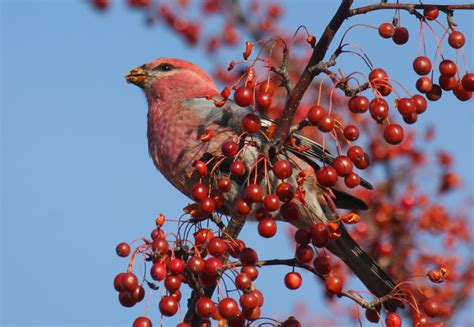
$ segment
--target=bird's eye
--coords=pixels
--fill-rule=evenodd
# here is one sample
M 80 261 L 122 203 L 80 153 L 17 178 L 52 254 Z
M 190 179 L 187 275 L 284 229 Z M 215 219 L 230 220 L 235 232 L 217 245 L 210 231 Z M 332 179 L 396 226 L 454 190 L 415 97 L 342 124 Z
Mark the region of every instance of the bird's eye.
M 154 68 L 154 70 L 161 71 L 165 72 L 173 70 L 175 67 L 170 64 L 166 63 L 163 63 Z

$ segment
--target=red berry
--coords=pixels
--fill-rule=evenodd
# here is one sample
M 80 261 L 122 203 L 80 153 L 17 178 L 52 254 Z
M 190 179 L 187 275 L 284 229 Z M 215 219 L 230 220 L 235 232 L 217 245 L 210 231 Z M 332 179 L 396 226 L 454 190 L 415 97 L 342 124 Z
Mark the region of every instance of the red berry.
M 231 171 L 234 175 L 238 176 L 242 176 L 245 172 L 245 166 L 243 162 L 239 160 L 235 160 L 237 161 L 232 162 L 231 167 Z
M 264 197 L 263 202 L 265 209 L 269 211 L 275 211 L 279 209 L 280 207 L 280 201 L 279 197 L 275 194 L 269 194 Z
M 168 251 L 169 245 L 167 241 L 163 238 L 160 237 L 153 240 L 152 245 L 152 250 L 161 254 L 162 255 L 166 254 Z
M 206 297 L 200 297 L 196 303 L 195 307 L 195 311 L 200 317 L 207 318 L 211 317 L 214 312 L 216 308 L 214 303 L 210 298 Z
M 218 307 L 218 311 L 222 318 L 227 319 L 234 317 L 238 315 L 240 311 L 238 305 L 238 304 L 233 298 L 227 297 L 228 298 L 224 298 L 219 302 Z
M 356 126 L 352 125 L 348 125 L 344 128 L 343 133 L 345 138 L 350 141 L 354 141 L 358 139 L 359 137 L 359 130 Z
M 124 290 L 121 285 L 121 281 L 122 277 L 126 274 L 124 272 L 120 272 L 122 273 L 117 274 L 115 278 L 114 277 L 114 282 L 113 282 L 115 290 L 119 292 L 125 291 Z
M 207 165 L 203 162 L 201 160 L 197 160 L 194 164 L 194 167 L 198 175 L 203 176 L 207 175 L 208 171 Z
M 272 102 L 272 98 L 270 94 L 268 93 L 263 92 L 259 92 L 257 95 L 256 100 L 258 107 L 262 109 L 266 109 L 270 107 Z
M 402 142 L 404 136 L 404 132 L 402 127 L 400 125 L 392 123 L 392 124 L 387 125 L 384 130 L 384 139 L 385 139 L 387 143 L 394 145 L 398 144 Z
M 301 228 L 295 232 L 295 233 L 294 237 L 296 242 L 303 245 L 308 244 L 311 240 L 311 235 L 309 231 L 305 229 Z
M 191 194 L 192 199 L 196 200 L 194 201 L 199 201 L 207 197 L 209 193 L 209 190 L 207 186 L 203 184 L 199 183 L 193 186 Z
M 246 188 L 244 197 L 246 201 L 253 203 L 259 202 L 262 200 L 263 196 L 263 189 L 261 185 L 257 184 L 249 184 Z
M 441 61 L 439 65 L 439 70 L 441 75 L 448 77 L 452 77 L 456 75 L 457 71 L 457 66 L 452 60 L 446 59 L 442 61 Z
M 205 259 L 204 272 L 207 274 L 211 276 L 216 276 L 221 269 L 222 271 L 222 263 L 220 259 L 213 257 L 211 257 L 206 260 Z
M 397 108 L 401 115 L 408 115 L 414 112 L 416 112 L 416 108 L 414 103 L 411 98 L 399 98 L 397 102 Z
M 242 129 L 247 132 L 250 133 L 255 133 L 259 131 L 261 127 L 261 121 L 259 117 L 257 115 L 253 114 L 246 114 L 242 120 Z
M 246 274 L 253 282 L 258 276 L 258 269 L 254 266 L 243 266 L 241 269 L 241 273 Z
M 308 112 L 307 117 L 311 124 L 315 125 L 319 124 L 318 123 L 321 119 L 326 113 L 326 112 L 322 106 L 316 105 L 314 106 L 312 106 Z
M 380 319 L 380 314 L 377 310 L 373 310 L 367 309 L 365 313 L 367 320 L 373 323 L 378 323 Z
M 222 144 L 222 151 L 225 156 L 232 157 L 236 156 L 239 150 L 239 146 L 236 142 L 232 141 L 227 141 Z
M 190 258 L 187 263 L 187 266 L 190 271 L 194 273 L 199 273 L 203 271 L 204 270 L 205 262 L 201 257 L 194 256 Z
M 465 90 L 468 91 L 474 92 L 474 73 L 466 73 L 462 78 L 462 85 Z
M 402 325 L 402 320 L 400 316 L 396 313 L 392 312 L 388 314 L 385 320 L 386 326 L 389 327 L 401 327 Z
M 427 107 L 427 103 L 426 99 L 422 96 L 418 94 L 417 94 L 412 97 L 412 101 L 414 102 L 416 109 L 416 113 L 419 114 L 420 114 L 426 111 Z
M 302 278 L 300 274 L 297 272 L 290 272 L 286 274 L 284 279 L 285 285 L 287 288 L 292 290 L 297 289 L 301 286 L 302 282 Z
M 163 263 L 155 263 L 150 269 L 150 274 L 153 279 L 159 281 L 163 280 L 166 277 L 167 271 L 166 265 Z
M 253 93 L 251 88 L 247 87 L 244 86 L 237 89 L 234 94 L 234 99 L 237 105 L 244 107 L 250 106 L 252 103 L 253 97 Z
M 348 175 L 352 172 L 353 166 L 353 164 L 349 157 L 341 155 L 342 156 L 338 156 L 332 164 L 332 166 L 336 171 L 338 175 L 343 177 Z
M 430 60 L 426 57 L 422 56 L 418 56 L 413 62 L 413 68 L 418 75 L 425 75 L 429 74 L 432 68 L 432 65 Z
M 246 247 L 248 248 L 244 248 L 240 253 L 239 258 L 242 264 L 245 265 L 255 265 L 258 260 L 258 257 L 256 252 L 254 249 L 250 248 Z
M 413 326 L 416 327 L 430 327 L 430 322 L 428 317 L 424 315 L 420 314 L 421 315 L 416 315 L 413 319 Z
M 352 172 L 344 178 L 345 185 L 350 188 L 353 188 L 359 185 L 360 183 L 360 179 L 359 175 L 353 172 Z
M 430 298 L 423 303 L 423 308 L 425 313 L 430 317 L 434 317 L 438 316 L 441 312 L 441 306 L 440 302 L 436 299 L 434 298 Z
M 296 259 L 301 263 L 306 263 L 310 262 L 313 258 L 314 254 L 314 251 L 312 247 L 306 244 L 307 245 L 300 245 L 296 248 L 295 255 Z
M 417 120 L 418 114 L 415 112 L 408 115 L 404 115 L 403 118 L 404 122 L 408 124 L 414 124 Z
M 133 325 L 133 327 L 152 327 L 152 323 L 150 319 L 146 317 L 142 316 L 143 317 L 138 317 L 134 320 Z
M 324 114 L 321 118 L 318 123 L 318 128 L 323 132 L 329 132 L 334 128 L 335 122 L 335 121 L 332 115 L 328 114 Z
M 218 189 L 223 192 L 229 192 L 231 189 L 232 184 L 230 178 L 226 177 L 220 177 L 218 181 Z
M 263 207 L 259 208 L 255 211 L 255 219 L 258 221 L 260 221 L 264 219 L 271 218 L 272 218 L 268 210 Z
M 440 75 L 439 78 L 439 84 L 442 89 L 446 91 L 448 91 L 452 90 L 456 87 L 457 83 L 456 77 L 452 76 L 453 77 L 449 77 L 445 75 Z
M 417 80 L 416 85 L 416 87 L 418 91 L 422 93 L 426 93 L 430 91 L 432 89 L 433 85 L 433 84 L 430 78 L 426 77 L 421 77 Z
M 258 307 L 258 300 L 256 296 L 254 294 L 250 293 L 246 293 L 241 296 L 239 300 L 240 304 L 243 309 L 254 309 L 254 308 Z
M 435 6 L 426 6 L 423 13 L 424 17 L 428 20 L 434 20 L 438 17 L 439 13 L 439 11 L 437 7 Z
M 431 101 L 436 101 L 440 99 L 442 95 L 442 90 L 439 85 L 435 84 L 434 83 L 430 91 L 429 90 L 426 94 L 427 99 Z
M 456 49 L 458 49 L 464 46 L 465 43 L 465 39 L 464 34 L 458 31 L 454 31 L 450 33 L 448 38 L 448 42 L 450 46 Z
M 206 214 L 210 214 L 214 211 L 215 207 L 215 204 L 213 199 L 209 198 L 203 198 L 199 203 L 199 207 L 200 211 Z
M 209 254 L 215 257 L 219 257 L 223 255 L 227 251 L 228 247 L 227 244 L 224 239 L 223 239 L 219 237 L 214 237 L 208 242 L 207 247 L 207 249 Z
M 184 272 L 185 270 L 185 264 L 183 260 L 179 258 L 173 258 L 169 263 L 169 269 L 172 274 L 180 274 Z
M 371 116 L 376 122 L 380 123 L 386 119 L 388 115 L 389 111 L 388 103 L 387 103 L 385 99 L 378 97 L 370 101 L 369 108 Z
M 173 292 L 179 290 L 180 287 L 182 282 L 182 277 L 178 275 L 169 275 L 165 278 L 164 283 L 165 287 L 168 291 L 172 293 Z
M 119 243 L 116 247 L 116 252 L 118 256 L 122 257 L 126 257 L 130 254 L 131 250 L 130 246 L 128 243 L 122 242 L 123 243 Z
M 472 96 L 472 92 L 465 89 L 460 81 L 456 86 L 453 91 L 454 95 L 461 101 L 468 101 Z
M 317 256 L 313 262 L 313 266 L 314 266 L 316 272 L 320 275 L 326 275 L 332 270 L 332 266 L 330 258 L 326 253 L 322 252 L 319 252 L 321 253 Z
M 165 296 L 160 300 L 159 305 L 160 313 L 165 316 L 169 317 L 175 315 L 178 310 L 178 303 L 176 299 L 172 296 Z
M 130 297 L 130 293 L 126 291 L 124 291 L 119 293 L 119 301 L 122 306 L 127 307 L 132 307 L 137 303 Z
M 281 183 L 276 186 L 276 194 L 279 198 L 281 201 L 286 202 L 290 201 L 294 196 L 295 192 L 293 187 L 291 184 L 284 182 Z
M 299 216 L 299 213 L 296 202 L 290 201 L 285 203 L 281 206 L 280 210 L 280 214 L 282 219 L 288 222 L 297 220 Z
M 395 44 L 401 45 L 407 43 L 409 39 L 409 34 L 408 30 L 404 27 L 396 27 L 393 35 L 392 38 Z
M 138 279 L 135 274 L 133 274 L 132 272 L 128 272 L 123 274 L 120 280 L 120 288 L 125 291 L 131 292 L 132 291 L 137 287 L 138 287 Z
M 313 244 L 317 247 L 325 247 L 327 244 L 329 240 L 329 230 L 326 224 L 324 223 L 317 223 L 313 224 L 310 230 L 311 238 Z
M 328 187 L 334 186 L 337 181 L 338 177 L 338 173 L 337 172 L 333 167 L 329 166 L 325 166 L 320 169 L 316 172 L 317 182 L 323 186 Z
M 343 287 L 343 283 L 341 278 L 337 276 L 333 275 L 329 276 L 327 276 L 325 280 L 325 285 L 328 292 L 332 294 L 340 294 L 342 291 Z
M 246 290 L 250 289 L 250 288 L 252 284 L 252 280 L 248 275 L 244 273 L 239 273 L 235 278 L 235 284 L 237 289 L 245 291 Z
M 258 231 L 259 235 L 265 238 L 270 238 L 274 236 L 276 234 L 277 230 L 277 225 L 274 219 L 270 218 L 266 218 L 259 221 L 258 226 Z
M 242 199 L 238 199 L 235 203 L 235 207 L 238 214 L 242 216 L 244 216 L 248 215 L 251 211 L 252 208 L 250 204 Z
M 193 234 L 194 238 L 194 242 L 196 246 L 198 246 L 204 243 L 209 241 L 210 239 L 214 237 L 214 234 L 211 229 L 202 228 Z
M 382 23 L 378 28 L 378 32 L 381 37 L 386 39 L 390 38 L 394 35 L 395 29 L 395 27 L 390 23 Z
M 287 160 L 285 160 L 281 159 L 283 160 L 279 160 L 274 164 L 273 168 L 273 172 L 277 178 L 282 180 L 288 178 L 292 175 L 292 170 L 291 163 Z
M 348 103 L 349 110 L 353 113 L 363 113 L 367 111 L 369 107 L 369 100 L 364 96 L 352 96 Z

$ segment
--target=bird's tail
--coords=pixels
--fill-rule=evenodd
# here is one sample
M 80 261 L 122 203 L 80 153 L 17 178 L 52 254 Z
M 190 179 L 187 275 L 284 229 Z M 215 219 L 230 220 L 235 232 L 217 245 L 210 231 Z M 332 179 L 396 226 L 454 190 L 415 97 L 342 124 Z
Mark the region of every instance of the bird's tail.
M 395 290 L 395 283 L 388 275 L 352 238 L 344 228 L 342 228 L 342 235 L 336 240 L 330 242 L 328 246 L 329 250 L 344 261 L 345 263 L 364 284 L 372 294 L 378 297 L 382 297 L 391 293 L 395 296 L 399 293 Z M 395 299 L 384 302 L 385 308 L 391 311 L 395 311 L 397 307 L 403 307 L 403 303 L 398 300 Z

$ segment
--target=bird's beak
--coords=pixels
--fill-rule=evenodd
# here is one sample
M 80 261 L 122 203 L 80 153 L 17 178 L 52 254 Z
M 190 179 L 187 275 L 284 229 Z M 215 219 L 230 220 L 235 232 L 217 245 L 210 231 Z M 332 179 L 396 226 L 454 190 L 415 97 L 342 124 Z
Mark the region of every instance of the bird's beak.
M 149 75 L 142 65 L 141 67 L 137 67 L 128 72 L 125 78 L 128 83 L 132 83 L 138 86 L 139 87 L 143 88 Z

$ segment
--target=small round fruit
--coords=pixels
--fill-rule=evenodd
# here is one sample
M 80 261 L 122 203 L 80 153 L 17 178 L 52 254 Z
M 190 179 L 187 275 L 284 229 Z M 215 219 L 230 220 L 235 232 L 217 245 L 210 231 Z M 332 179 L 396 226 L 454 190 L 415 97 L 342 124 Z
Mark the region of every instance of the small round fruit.
M 423 13 L 424 17 L 428 20 L 434 20 L 438 17 L 439 13 L 439 9 L 435 6 L 426 6 L 424 9 Z
M 219 257 L 223 255 L 224 255 L 228 248 L 227 244 L 225 240 L 219 237 L 212 237 L 214 238 L 210 239 L 207 245 L 207 249 L 209 254 L 215 257 Z
M 223 192 L 228 192 L 231 190 L 232 184 L 230 178 L 226 177 L 220 177 L 218 181 L 218 189 Z
M 369 108 L 371 116 L 376 122 L 380 123 L 385 120 L 388 116 L 389 110 L 388 104 L 385 99 L 379 97 L 372 99 L 369 105 Z
M 251 105 L 252 103 L 253 97 L 253 93 L 251 88 L 247 87 L 244 86 L 237 89 L 234 94 L 234 99 L 237 104 L 238 105 L 242 107 L 246 107 Z
M 438 316 L 441 312 L 442 309 L 441 306 L 440 302 L 435 298 L 428 298 L 423 304 L 423 309 L 426 314 L 430 317 L 434 317 Z
M 209 193 L 209 189 L 206 185 L 199 183 L 198 183 L 193 186 L 191 194 L 192 199 L 196 201 L 199 201 L 207 197 Z
M 256 266 L 243 266 L 240 272 L 247 275 L 253 282 L 258 276 L 259 275 L 258 270 Z
M 131 272 L 128 272 L 123 274 L 120 280 L 120 285 L 122 290 L 130 292 L 134 290 L 137 286 L 138 288 L 139 283 L 138 279 L 135 274 Z
M 466 91 L 474 92 L 474 73 L 466 73 L 462 78 L 461 82 L 463 87 Z
M 409 34 L 408 30 L 404 27 L 396 27 L 393 35 L 392 38 L 395 44 L 402 45 L 408 42 L 409 38 Z
M 430 78 L 428 77 L 421 77 L 417 80 L 416 84 L 416 88 L 419 92 L 423 93 L 427 93 L 428 92 L 432 89 L 433 85 L 433 84 Z
M 321 253 L 314 259 L 313 264 L 315 270 L 318 274 L 323 276 L 328 274 L 332 269 L 332 266 L 330 258 L 330 256 L 323 252 L 319 252 Z
M 313 224 L 310 230 L 311 238 L 313 244 L 317 247 L 325 247 L 327 244 L 329 240 L 329 230 L 326 224 L 322 223 L 317 223 Z
M 399 98 L 397 102 L 397 108 L 401 115 L 408 115 L 414 112 L 416 112 L 416 108 L 414 103 L 411 98 Z
M 280 201 L 279 197 L 275 194 L 269 194 L 264 197 L 263 202 L 265 209 L 271 212 L 274 211 L 278 210 L 280 207 Z
M 338 175 L 337 170 L 330 166 L 324 166 L 316 172 L 316 174 L 317 180 L 319 184 L 326 187 L 330 187 L 336 184 L 338 177 Z
M 369 107 L 369 100 L 364 96 L 352 96 L 348 103 L 348 107 L 351 112 L 356 114 L 359 113 L 363 113 L 367 111 Z
M 131 250 L 130 246 L 128 243 L 122 242 L 123 243 L 119 243 L 116 247 L 116 252 L 118 256 L 122 257 L 126 257 L 130 254 Z
M 253 114 L 246 114 L 242 120 L 242 129 L 247 132 L 250 133 L 255 133 L 259 131 L 261 127 L 261 121 L 259 117 L 257 115 Z
M 200 211 L 206 214 L 210 214 L 214 211 L 215 207 L 215 204 L 213 199 L 209 198 L 206 197 L 199 202 L 199 207 Z
M 319 124 L 318 123 L 321 119 L 326 113 L 326 112 L 322 106 L 314 105 L 316 106 L 312 106 L 308 112 L 307 117 L 311 124 L 315 125 Z
M 265 238 L 270 238 L 274 236 L 276 234 L 277 230 L 277 225 L 274 219 L 270 218 L 265 218 L 267 219 L 262 219 L 258 224 L 258 231 L 259 235 Z
M 266 109 L 270 107 L 272 102 L 272 96 L 268 93 L 262 92 L 257 93 L 256 102 L 259 108 L 264 109 Z
M 448 38 L 448 42 L 450 46 L 456 49 L 458 49 L 464 46 L 465 43 L 465 39 L 464 34 L 458 31 L 454 31 L 450 33 Z
M 426 96 L 428 100 L 432 101 L 436 101 L 440 99 L 442 95 L 442 90 L 438 84 L 433 84 L 433 85 L 430 91 L 426 93 Z
M 276 194 L 282 202 L 287 202 L 293 199 L 295 192 L 293 187 L 291 184 L 285 182 L 279 183 L 276 188 Z
M 260 202 L 263 198 L 263 189 L 261 185 L 257 184 L 250 184 L 245 188 L 245 192 L 244 197 L 246 201 L 248 201 L 252 203 Z
M 327 276 L 325 280 L 325 285 L 328 292 L 332 294 L 339 294 L 342 292 L 343 286 L 342 280 L 340 277 L 333 275 L 329 276 Z
M 251 204 L 250 204 L 242 199 L 238 199 L 237 201 L 236 199 L 235 206 L 236 210 L 239 215 L 244 216 L 248 215 L 251 212 L 252 208 Z
M 470 100 L 472 96 L 472 92 L 465 89 L 460 81 L 456 86 L 453 91 L 454 95 L 461 101 L 466 101 Z
M 382 23 L 378 28 L 378 32 L 381 37 L 386 39 L 390 38 L 394 35 L 395 31 L 395 27 L 390 23 Z
M 245 166 L 243 162 L 239 160 L 233 161 L 230 167 L 232 174 L 236 175 L 237 176 L 242 176 L 245 172 Z
M 207 297 L 202 297 L 200 298 L 199 298 L 195 305 L 195 311 L 199 316 L 203 318 L 210 318 L 216 309 L 214 302 L 209 298 Z
M 301 286 L 302 282 L 302 278 L 300 274 L 297 272 L 290 272 L 286 274 L 284 279 L 285 285 L 287 288 L 292 290 L 297 289 Z
M 303 245 L 309 244 L 309 243 L 311 240 L 311 235 L 309 231 L 307 229 L 299 228 L 295 233 L 294 238 L 297 243 Z
M 322 118 L 319 120 L 318 124 L 318 128 L 323 132 L 329 132 L 334 128 L 335 122 L 335 121 L 332 115 L 328 114 L 324 114 Z
M 297 220 L 299 216 L 299 213 L 297 205 L 294 201 L 288 201 L 290 202 L 286 202 L 281 206 L 280 211 L 280 215 L 283 220 L 289 222 Z
M 416 94 L 412 97 L 412 101 L 414 102 L 416 109 L 416 113 L 419 114 L 420 114 L 426 111 L 427 107 L 427 103 L 426 99 L 422 96 L 418 94 Z
M 396 313 L 392 312 L 388 314 L 385 320 L 385 323 L 387 327 L 401 327 L 402 325 L 402 320 L 400 316 Z
M 223 143 L 221 148 L 224 155 L 228 157 L 232 157 L 236 156 L 239 150 L 239 146 L 236 142 L 232 141 L 227 141 Z
M 158 262 L 154 264 L 153 265 L 150 269 L 150 274 L 152 278 L 153 279 L 159 281 L 163 280 L 166 277 L 167 271 L 166 265 L 163 263 Z
M 432 68 L 432 65 L 430 60 L 426 57 L 422 56 L 418 56 L 413 62 L 413 68 L 415 72 L 419 75 L 425 75 L 429 74 Z
M 345 138 L 350 141 L 354 141 L 358 139 L 360 134 L 359 129 L 354 125 L 348 125 L 344 128 L 343 133 Z
M 224 298 L 219 302 L 218 307 L 219 314 L 223 317 L 221 318 L 228 319 L 237 316 L 240 310 L 239 309 L 238 304 L 233 298 L 227 297 L 228 298 Z
M 242 264 L 245 265 L 249 266 L 257 264 L 258 258 L 256 251 L 254 249 L 246 247 L 240 253 L 239 258 Z
M 276 162 L 273 167 L 273 171 L 276 177 L 281 180 L 289 178 L 292 174 L 292 170 L 291 163 L 287 160 L 281 159 Z
M 136 318 L 133 323 L 133 327 L 152 327 L 152 323 L 150 319 L 147 317 L 142 316 Z
M 360 185 L 360 178 L 358 174 L 353 172 L 352 172 L 344 178 L 345 185 L 350 188 L 353 188 L 359 185 Z
M 258 307 L 258 299 L 251 293 L 245 293 L 243 294 L 242 294 L 239 300 L 242 309 L 253 309 L 257 307 Z
M 441 75 L 448 77 L 452 77 L 456 75 L 457 71 L 457 66 L 452 60 L 446 59 L 442 61 L 441 61 L 439 65 L 439 70 Z
M 312 247 L 311 246 L 306 244 L 307 245 L 300 245 L 296 248 L 295 255 L 296 259 L 301 263 L 308 263 L 312 260 L 314 255 L 314 251 Z
M 399 144 L 403 141 L 404 133 L 403 129 L 399 124 L 391 123 L 386 126 L 384 130 L 384 139 L 385 139 L 387 143 L 394 145 Z
M 178 303 L 176 299 L 172 296 L 165 296 L 160 300 L 159 305 L 160 313 L 165 316 L 170 317 L 174 315 L 175 315 L 178 310 Z
M 252 284 L 252 280 L 248 275 L 244 273 L 241 273 L 236 276 L 235 281 L 236 288 L 243 291 L 250 289 L 250 288 Z
M 349 157 L 342 155 L 336 158 L 332 164 L 332 166 L 336 171 L 338 175 L 343 177 L 348 175 L 352 172 L 353 168 L 353 164 Z
M 221 260 L 217 258 L 213 257 L 211 257 L 206 260 L 205 261 L 204 269 L 203 271 L 208 275 L 212 276 L 216 276 L 218 273 L 218 272 L 222 270 L 223 265 Z

